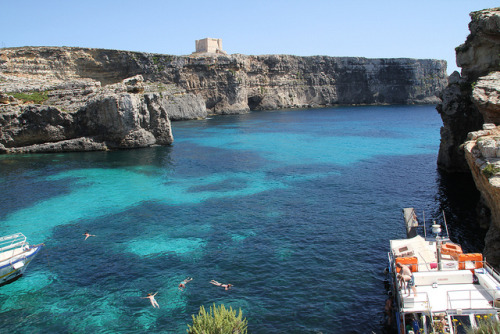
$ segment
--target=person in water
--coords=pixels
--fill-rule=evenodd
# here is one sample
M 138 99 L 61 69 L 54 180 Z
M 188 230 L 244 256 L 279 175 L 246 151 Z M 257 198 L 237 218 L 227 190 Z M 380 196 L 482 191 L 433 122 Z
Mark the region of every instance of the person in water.
M 414 296 L 417 297 L 417 291 L 415 286 L 414 275 L 413 275 L 409 266 L 399 263 L 397 263 L 397 267 L 401 268 L 400 269 L 400 274 L 397 275 L 397 277 L 400 281 L 401 285 L 404 285 L 406 291 L 407 288 L 408 290 L 408 296 L 410 296 L 410 289 L 414 291 Z
M 154 308 L 160 308 L 159 305 L 155 299 L 155 297 L 158 292 L 154 293 L 155 294 L 147 293 L 149 294 L 145 297 L 140 297 L 144 299 L 149 299 L 151 303 Z
M 393 307 L 393 303 L 394 297 L 393 299 L 392 293 L 387 300 L 386 300 L 384 312 L 385 314 L 386 323 L 389 327 L 390 326 L 392 325 Z
M 187 283 L 193 280 L 193 278 L 188 277 L 180 283 L 178 287 L 179 290 L 183 291 L 186 286 Z
M 97 235 L 92 235 L 88 232 L 87 232 L 82 235 L 85 235 L 85 239 L 83 240 L 86 240 L 90 237 L 94 237 Z
M 230 284 L 223 284 L 218 282 L 214 280 L 211 280 L 210 282 L 211 284 L 225 288 L 225 290 L 227 290 L 231 288 L 233 286 Z

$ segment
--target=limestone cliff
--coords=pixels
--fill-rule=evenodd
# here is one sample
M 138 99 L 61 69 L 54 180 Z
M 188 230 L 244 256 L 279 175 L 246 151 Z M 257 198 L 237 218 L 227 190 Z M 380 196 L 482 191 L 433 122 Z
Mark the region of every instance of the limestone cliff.
M 464 44 L 456 48 L 457 58 L 457 64 L 462 67 L 461 76 L 456 72 L 451 76 L 449 84 L 442 94 L 442 102 L 437 108 L 443 118 L 443 126 L 441 130 L 441 143 L 438 161 L 438 165 L 442 170 L 457 172 L 470 172 L 481 195 L 482 201 L 489 210 L 489 227 L 485 243 L 485 254 L 489 262 L 500 268 L 500 129 L 500 72 L 500 8 L 494 8 L 471 13 L 470 34 Z
M 437 60 L 397 59 L 371 59 L 351 57 L 331 57 L 323 56 L 303 57 L 284 55 L 249 56 L 236 54 L 230 55 L 175 56 L 113 50 L 59 47 L 26 47 L 0 50 L 0 74 L 10 77 L 29 77 L 35 79 L 75 80 L 85 78 L 100 82 L 104 86 L 137 75 L 142 75 L 147 82 L 174 84 L 188 93 L 203 97 L 208 112 L 215 114 L 240 113 L 255 110 L 322 106 L 340 104 L 394 104 L 435 103 L 439 101 L 437 96 L 446 84 L 446 62 Z
M 453 73 L 450 77 L 448 86 L 443 92 L 441 97 L 442 101 L 437 108 L 443 120 L 443 126 L 441 130 L 441 141 L 438 162 L 438 166 L 443 170 L 454 172 L 468 172 L 469 168 L 466 163 L 461 145 L 466 139 L 469 132 L 480 129 L 485 121 L 482 113 L 478 108 L 478 104 L 473 101 L 472 92 L 480 78 L 485 76 L 492 72 L 500 71 L 500 10 L 496 8 L 471 13 L 471 21 L 469 25 L 470 33 L 465 43 L 456 48 L 457 65 L 461 67 L 461 75 L 457 72 Z
M 112 148 L 132 148 L 171 144 L 173 140 L 168 113 L 168 103 L 159 92 L 145 92 L 141 77 L 137 76 L 117 84 L 101 88 L 93 82 L 81 83 L 80 89 L 65 90 L 60 87 L 51 92 L 58 97 L 46 97 L 55 101 L 49 105 L 33 104 L 22 104 L 16 99 L 9 98 L 8 103 L 0 107 L 0 153 L 23 153 L 106 150 Z M 78 108 L 69 111 L 63 108 Z
M 500 127 L 497 127 L 493 124 L 485 124 L 484 130 L 469 133 L 468 137 L 468 141 L 464 144 L 465 156 L 476 185 L 481 194 L 482 200 L 489 209 L 491 219 L 485 241 L 485 254 L 487 261 L 497 267 L 500 267 L 500 164 Z
M 207 114 L 243 113 L 254 110 L 325 106 L 340 104 L 383 104 L 436 103 L 438 93 L 444 86 L 446 78 L 446 62 L 436 60 L 343 58 L 319 56 L 303 57 L 280 55 L 255 56 L 229 55 L 174 56 L 114 50 L 59 47 L 25 47 L 0 50 L 0 153 L 62 151 L 141 147 L 168 144 L 173 141 L 169 121 L 174 120 L 206 118 Z M 41 100 L 25 104 L 35 92 Z

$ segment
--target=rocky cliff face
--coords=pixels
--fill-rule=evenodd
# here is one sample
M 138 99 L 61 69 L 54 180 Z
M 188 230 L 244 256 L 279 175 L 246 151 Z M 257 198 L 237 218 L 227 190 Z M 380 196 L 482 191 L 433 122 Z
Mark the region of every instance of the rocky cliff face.
M 51 97 L 47 96 L 48 101 L 54 100 L 47 105 L 35 104 L 22 104 L 11 96 L 0 108 L 0 153 L 24 153 L 103 150 L 118 148 L 132 148 L 171 144 L 173 140 L 168 113 L 170 102 L 159 92 L 145 92 L 142 77 L 138 76 L 101 89 L 95 82 L 68 81 L 58 86 L 56 82 L 46 83 L 58 88 L 51 91 Z M 64 88 L 68 85 L 74 88 Z
M 250 56 L 232 55 L 175 56 L 99 49 L 40 47 L 27 47 L 0 50 L 0 73 L 7 76 L 64 80 L 85 78 L 100 82 L 104 86 L 137 75 L 142 75 L 147 82 L 156 82 L 175 85 L 188 93 L 203 97 L 208 112 L 217 114 L 246 112 L 252 110 L 323 106 L 338 104 L 367 104 L 438 103 L 437 95 L 446 85 L 446 62 L 436 60 L 396 59 L 339 58 L 322 56 L 302 57 L 283 55 Z
M 470 172 L 481 195 L 482 201 L 489 211 L 487 219 L 490 223 L 485 242 L 485 253 L 489 262 L 500 268 L 500 129 L 500 53 L 500 8 L 494 8 L 471 13 L 470 34 L 464 44 L 456 48 L 457 58 L 457 64 L 462 67 L 461 76 L 456 72 L 451 76 L 449 84 L 442 94 L 442 103 L 437 106 L 443 120 L 443 127 L 441 131 L 441 143 L 438 161 L 438 165 L 442 170 L 457 172 Z
M 495 8 L 471 13 L 471 21 L 469 25 L 470 33 L 465 43 L 456 48 L 457 64 L 462 68 L 461 75 L 457 72 L 450 76 L 449 84 L 443 92 L 441 97 L 442 101 L 437 108 L 443 120 L 443 126 L 441 130 L 441 141 L 438 162 L 438 166 L 444 170 L 454 172 L 465 172 L 469 171 L 461 146 L 466 139 L 469 132 L 481 129 L 483 123 L 489 121 L 484 119 L 484 105 L 473 99 L 473 92 L 481 78 L 492 72 L 500 71 L 500 22 L 499 9 Z
M 58 47 L 26 47 L 0 50 L 0 153 L 85 150 L 142 147 L 173 142 L 169 120 L 206 118 L 207 114 L 243 113 L 254 110 L 313 107 L 340 104 L 379 104 L 436 103 L 438 92 L 444 87 L 446 79 L 446 62 L 436 60 L 342 58 L 322 57 L 301 57 L 281 55 L 255 56 L 231 55 L 173 56 L 113 50 Z M 35 92 L 43 98 L 41 105 L 25 104 L 26 96 Z
M 493 124 L 484 124 L 484 130 L 469 133 L 467 142 L 464 145 L 465 156 L 475 182 L 476 186 L 480 192 L 482 200 L 489 210 L 489 215 L 490 221 L 485 241 L 485 255 L 489 263 L 500 268 L 500 127 L 497 127 Z

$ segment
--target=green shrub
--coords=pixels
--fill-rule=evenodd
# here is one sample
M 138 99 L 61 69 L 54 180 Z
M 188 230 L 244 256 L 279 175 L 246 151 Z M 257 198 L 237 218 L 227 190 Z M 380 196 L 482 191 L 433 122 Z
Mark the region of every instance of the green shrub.
M 231 307 L 227 310 L 223 305 L 217 306 L 214 304 L 210 308 L 210 312 L 206 312 L 204 306 L 201 306 L 197 316 L 192 315 L 193 321 L 193 326 L 188 325 L 187 333 L 192 334 L 247 334 L 247 322 L 246 318 L 242 318 L 242 312 L 240 308 L 238 316 L 235 309 L 234 312 Z
M 482 170 L 483 175 L 484 175 L 488 178 L 490 178 L 497 173 L 500 172 L 500 168 L 496 167 L 493 166 L 495 165 L 489 164 Z
M 465 328 L 467 334 L 485 334 L 500 333 L 500 323 L 494 318 L 490 316 L 492 315 L 483 315 L 485 316 L 476 315 L 477 326 L 476 328 L 472 328 L 466 327 Z
M 16 93 L 9 93 L 7 94 L 11 95 L 17 99 L 22 101 L 25 102 L 32 102 L 36 104 L 43 104 L 48 98 L 48 94 L 45 90 L 44 92 L 36 92 Z

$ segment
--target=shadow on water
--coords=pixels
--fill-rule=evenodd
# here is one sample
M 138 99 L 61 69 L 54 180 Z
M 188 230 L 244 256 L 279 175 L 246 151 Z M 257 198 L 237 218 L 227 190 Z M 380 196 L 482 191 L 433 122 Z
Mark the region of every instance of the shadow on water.
M 165 167 L 171 164 L 171 146 L 164 146 L 160 147 L 155 147 L 127 150 L 88 152 L 78 152 L 54 154 L 34 154 L 6 155 L 0 156 L 0 168 L 4 177 L 11 174 L 34 173 L 42 171 L 46 174 L 54 174 L 68 169 L 81 168 L 118 168 L 140 166 L 146 165 L 150 166 Z
M 470 174 L 450 174 L 443 172 L 438 172 L 438 188 L 437 201 L 439 205 L 439 213 L 444 211 L 447 222 L 451 240 L 462 245 L 465 252 L 482 252 L 484 247 L 484 241 L 486 234 L 486 230 L 480 227 L 479 222 L 480 218 L 477 213 L 477 207 L 480 200 L 480 194 L 477 189 Z
M 98 169 L 129 168 L 141 173 L 147 173 L 156 167 L 163 171 L 171 170 L 174 163 L 171 152 L 173 147 L 156 147 L 132 150 L 128 150 L 97 152 L 81 152 L 53 154 L 0 155 L 0 183 L 2 187 L 2 203 L 0 203 L 0 220 L 10 213 L 52 197 L 68 194 L 75 189 L 68 179 L 56 180 L 49 180 L 49 176 L 76 169 Z M 141 170 L 135 170 L 144 166 L 149 166 Z

